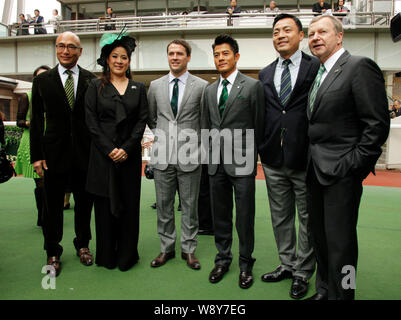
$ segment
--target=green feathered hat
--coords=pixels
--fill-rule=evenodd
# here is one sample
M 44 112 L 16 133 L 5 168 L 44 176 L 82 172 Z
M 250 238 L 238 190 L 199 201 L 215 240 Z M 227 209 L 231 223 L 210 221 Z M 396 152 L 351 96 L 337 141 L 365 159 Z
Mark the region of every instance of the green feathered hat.
M 107 58 L 113 49 L 120 46 L 125 48 L 129 57 L 131 56 L 132 52 L 134 52 L 136 46 L 135 39 L 125 34 L 124 29 L 118 34 L 110 33 L 103 34 L 100 40 L 101 56 L 97 59 L 97 63 L 103 67 L 106 67 L 106 62 Z

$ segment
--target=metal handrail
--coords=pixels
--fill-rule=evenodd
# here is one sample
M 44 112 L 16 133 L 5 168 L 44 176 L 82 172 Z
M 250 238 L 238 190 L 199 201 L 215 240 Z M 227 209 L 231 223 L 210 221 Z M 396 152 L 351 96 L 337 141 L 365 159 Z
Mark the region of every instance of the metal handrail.
M 99 32 L 105 30 L 106 25 L 113 27 L 111 31 L 120 29 L 125 25 L 129 31 L 149 29 L 162 29 L 185 28 L 189 29 L 221 27 L 246 28 L 259 27 L 271 27 L 272 20 L 278 13 L 264 13 L 256 12 L 254 13 L 242 13 L 231 16 L 227 14 L 196 14 L 186 15 L 138 16 L 120 17 L 107 19 L 101 18 L 95 19 L 73 20 L 59 21 L 56 26 L 57 32 L 61 32 L 69 30 L 75 32 Z M 337 13 L 333 12 L 332 15 L 348 19 L 348 21 L 353 20 L 349 25 L 351 26 L 360 25 L 373 25 L 388 26 L 390 22 L 390 13 L 386 12 L 362 12 L 354 13 L 350 12 L 346 13 Z M 312 12 L 298 12 L 288 11 L 303 20 L 303 24 L 307 25 L 317 14 Z M 10 35 L 17 32 L 12 32 L 18 28 L 18 24 L 8 26 Z M 43 28 L 50 27 L 54 28 L 55 24 L 43 24 Z

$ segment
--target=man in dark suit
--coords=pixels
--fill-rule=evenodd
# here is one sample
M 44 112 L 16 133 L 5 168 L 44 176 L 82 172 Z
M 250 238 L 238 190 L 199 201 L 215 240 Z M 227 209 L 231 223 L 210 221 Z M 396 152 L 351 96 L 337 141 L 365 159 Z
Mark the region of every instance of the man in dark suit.
M 227 8 L 226 13 L 230 14 L 241 13 L 241 7 L 237 5 L 237 1 L 235 0 L 231 0 L 230 2 L 230 6 Z
M 93 199 L 85 190 L 86 178 L 90 145 L 90 137 L 85 123 L 84 104 L 86 90 L 91 79 L 96 76 L 76 64 L 82 52 L 79 37 L 71 32 L 65 32 L 57 37 L 56 44 L 56 52 L 59 63 L 56 67 L 36 77 L 33 82 L 32 93 L 32 116 L 30 136 L 31 142 L 31 160 L 35 170 L 39 175 L 44 177 L 46 200 L 48 208 L 43 219 L 44 247 L 47 253 L 48 259 L 47 264 L 53 267 L 57 276 L 61 269 L 60 257 L 64 248 L 60 245 L 63 233 L 63 212 L 65 187 L 71 177 L 71 186 L 75 202 L 75 234 L 74 245 L 82 264 L 91 265 L 93 259 L 88 247 L 91 238 L 90 223 Z
M 228 35 L 220 35 L 215 40 L 213 46 L 214 61 L 221 78 L 206 88 L 204 99 L 206 119 L 205 126 L 211 129 L 211 140 L 212 144 L 209 150 L 209 163 L 208 170 L 210 181 L 210 186 L 215 242 L 218 252 L 215 259 L 215 266 L 209 276 L 209 282 L 214 283 L 219 282 L 228 270 L 232 260 L 231 245 L 232 245 L 233 189 L 234 189 L 236 209 L 236 226 L 239 239 L 239 263 L 240 269 L 239 284 L 241 288 L 249 288 L 253 282 L 252 268 L 255 260 L 252 256 L 254 248 L 255 185 L 257 154 L 257 147 L 262 135 L 264 108 L 264 96 L 262 84 L 258 81 L 244 75 L 238 71 L 236 66 L 240 56 L 237 41 Z
M 310 141 L 309 145 L 307 177 L 309 222 L 313 245 L 317 260 L 316 293 L 310 299 L 315 300 L 336 299 L 355 299 L 355 279 L 358 251 L 357 234 L 356 230 L 359 206 L 362 193 L 362 182 L 370 172 L 374 172 L 375 165 L 382 151 L 381 147 L 387 139 L 389 128 L 388 110 L 384 79 L 381 71 L 375 62 L 365 57 L 353 56 L 342 47 L 343 33 L 342 22 L 331 16 L 322 16 L 312 19 L 309 28 L 309 46 L 313 55 L 319 58 L 321 66 L 309 93 L 308 106 L 309 129 L 308 133 Z
M 266 179 L 272 223 L 281 264 L 275 271 L 263 275 L 262 280 L 266 282 L 277 282 L 287 278 L 294 278 L 289 295 L 293 298 L 298 299 L 303 297 L 307 294 L 309 278 L 313 275 L 315 267 L 315 260 L 307 229 L 308 215 L 306 208 L 306 167 L 308 140 L 307 135 L 308 120 L 306 115 L 308 92 L 319 68 L 319 60 L 300 51 L 299 46 L 304 37 L 300 20 L 295 16 L 287 14 L 279 14 L 273 22 L 273 43 L 276 50 L 281 56 L 259 73 L 259 78 L 265 89 L 266 109 L 264 138 L 259 147 L 259 151 Z M 297 235 L 295 225 L 295 215 L 296 207 L 298 212 L 298 251 L 297 248 Z
M 323 0 L 320 0 L 314 4 L 312 8 L 312 11 L 318 13 L 325 13 L 329 8 L 330 10 L 330 5 Z
M 37 9 L 35 9 L 34 11 L 35 17 L 29 22 L 34 24 L 34 34 L 47 34 L 47 32 L 45 28 L 43 27 L 44 21 L 44 20 L 43 16 L 40 15 L 40 11 Z

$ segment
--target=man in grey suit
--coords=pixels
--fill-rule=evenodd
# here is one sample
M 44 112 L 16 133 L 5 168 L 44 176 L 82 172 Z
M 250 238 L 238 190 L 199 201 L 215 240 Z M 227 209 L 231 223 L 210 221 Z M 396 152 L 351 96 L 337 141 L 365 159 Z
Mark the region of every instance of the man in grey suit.
M 196 270 L 200 269 L 200 264 L 194 253 L 197 246 L 198 218 L 197 212 L 201 173 L 200 154 L 201 101 L 207 82 L 190 74 L 187 70 L 187 66 L 191 58 L 191 47 L 185 40 L 174 40 L 167 47 L 167 51 L 170 73 L 163 77 L 151 82 L 148 93 L 149 111 L 148 125 L 155 135 L 155 143 L 153 144 L 151 162 L 154 172 L 158 221 L 158 232 L 161 242 L 161 252 L 151 263 L 151 267 L 158 267 L 163 265 L 169 260 L 175 257 L 175 248 L 176 234 L 174 218 L 174 201 L 178 183 L 181 202 L 181 255 L 189 267 Z
M 212 143 L 209 153 L 209 162 L 208 171 L 210 178 L 211 202 L 216 245 L 218 252 L 215 259 L 215 266 L 209 276 L 209 282 L 214 283 L 219 282 L 228 270 L 232 260 L 231 247 L 232 243 L 233 193 L 234 188 L 236 211 L 236 226 L 239 239 L 239 261 L 240 271 L 239 284 L 241 288 L 249 288 L 253 282 L 252 268 L 255 260 L 252 256 L 254 248 L 255 185 L 257 154 L 257 145 L 261 139 L 264 117 L 264 94 L 262 84 L 258 81 L 244 75 L 238 71 L 236 66 L 240 56 L 237 41 L 228 35 L 220 35 L 215 40 L 213 46 L 214 61 L 221 78 L 206 88 L 204 100 L 205 105 L 204 110 L 207 120 L 205 124 L 212 130 L 210 134 Z

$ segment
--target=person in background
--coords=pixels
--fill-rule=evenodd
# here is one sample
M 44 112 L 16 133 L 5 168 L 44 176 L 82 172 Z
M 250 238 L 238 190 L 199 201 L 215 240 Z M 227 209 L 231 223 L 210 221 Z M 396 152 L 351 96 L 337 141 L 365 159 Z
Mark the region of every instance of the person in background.
M 19 16 L 20 22 L 18 23 L 19 25 L 17 33 L 17 36 L 24 35 L 29 35 L 29 23 L 26 19 L 24 14 L 20 13 Z
M 231 15 L 237 13 L 241 13 L 241 7 L 237 5 L 237 0 L 231 0 L 230 2 L 230 6 L 227 8 L 226 13 L 230 14 Z
M 276 13 L 280 10 L 279 9 L 277 6 L 275 1 L 271 1 L 269 4 L 269 7 L 266 8 L 266 12 L 269 13 Z
M 102 78 L 93 80 L 90 84 L 86 94 L 86 123 L 92 138 L 87 181 L 87 191 L 94 195 L 96 234 L 96 264 L 111 269 L 118 267 L 119 271 L 127 271 L 136 264 L 139 258 L 138 247 L 142 161 L 142 149 L 141 142 L 145 128 L 148 115 L 148 106 L 145 87 L 143 83 L 133 81 L 130 69 L 131 57 L 136 46 L 135 39 L 128 36 L 121 36 L 114 34 L 105 34 L 101 40 L 101 56 L 97 61 L 103 68 Z
M 34 12 L 35 17 L 31 19 L 30 24 L 34 24 L 34 34 L 47 34 L 47 32 L 43 25 L 44 24 L 44 20 L 43 16 L 40 15 L 40 11 L 37 9 L 35 9 Z
M 57 33 L 57 29 L 59 24 L 62 19 L 61 14 L 60 16 L 57 9 L 54 9 L 52 12 L 53 15 L 52 18 L 49 19 L 49 24 L 51 24 L 53 25 L 54 33 Z
M 349 12 L 350 10 L 346 7 L 344 5 L 344 0 L 339 0 L 336 7 L 335 6 L 334 12 Z
M 320 0 L 314 4 L 312 10 L 313 12 L 320 13 L 326 13 L 327 10 L 331 8 L 330 5 L 323 0 Z
M 80 38 L 72 32 L 64 32 L 56 38 L 56 55 L 59 62 L 53 69 L 39 75 L 33 79 L 32 94 L 32 113 L 30 137 L 31 161 L 36 172 L 39 176 L 44 177 L 44 183 L 47 208 L 46 213 L 43 217 L 44 248 L 48 258 L 47 263 L 54 271 L 57 277 L 61 270 L 61 262 L 60 257 L 64 251 L 61 243 L 63 236 L 63 208 L 66 185 L 71 181 L 71 186 L 75 201 L 74 212 L 74 226 L 76 238 L 72 241 L 77 255 L 84 266 L 89 266 L 93 264 L 93 258 L 88 246 L 91 238 L 90 222 L 93 203 L 93 197 L 85 189 L 88 166 L 90 143 L 90 136 L 85 121 L 84 97 L 89 83 L 95 76 L 90 72 L 80 67 L 77 62 L 82 53 Z
M 18 103 L 17 120 L 17 126 L 24 129 L 20 142 L 15 163 L 15 169 L 16 175 L 21 175 L 27 178 L 33 178 L 36 186 L 34 192 L 37 210 L 38 211 L 37 218 L 37 226 L 42 226 L 42 218 L 46 209 L 44 191 L 44 180 L 35 172 L 30 159 L 30 131 L 31 103 L 31 98 L 32 94 L 31 91 L 21 96 Z M 34 78 L 43 72 L 50 70 L 50 67 L 43 65 L 34 70 L 33 77 Z
M 391 104 L 389 108 L 390 114 L 390 118 L 395 118 L 401 116 L 401 111 L 400 102 L 399 100 L 395 100 L 392 105 Z
M 105 25 L 105 30 L 116 30 L 116 26 L 114 22 L 115 21 L 111 19 L 116 17 L 116 14 L 113 13 L 113 9 L 111 7 L 107 7 L 105 16 L 103 17 L 107 20 L 104 21 L 108 22 L 110 22 Z

